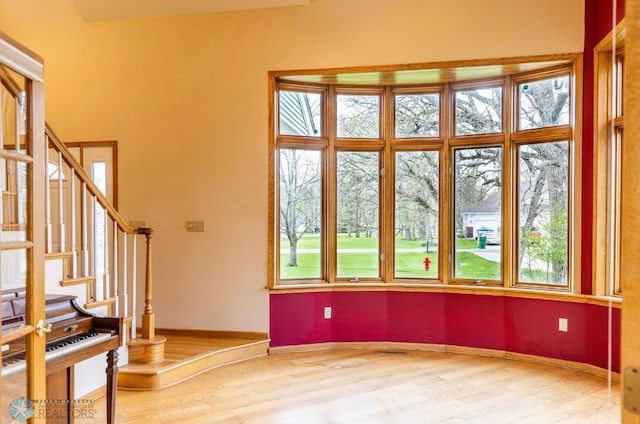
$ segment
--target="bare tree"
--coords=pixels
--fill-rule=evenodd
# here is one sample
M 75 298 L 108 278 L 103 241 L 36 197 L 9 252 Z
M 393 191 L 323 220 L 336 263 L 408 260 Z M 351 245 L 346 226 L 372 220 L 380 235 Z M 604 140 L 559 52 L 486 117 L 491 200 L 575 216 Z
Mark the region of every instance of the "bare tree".
M 437 235 L 437 224 L 439 193 L 439 168 L 437 151 L 418 151 L 416 152 L 398 152 L 396 156 L 396 231 L 403 231 L 403 238 L 407 240 L 430 239 Z
M 310 151 L 295 149 L 279 149 L 280 196 L 280 231 L 286 235 L 289 242 L 289 261 L 287 266 L 297 266 L 297 243 L 304 234 L 314 231 L 320 224 L 320 194 L 321 188 L 320 155 L 319 151 Z
M 350 238 L 352 234 L 359 238 L 364 231 L 364 236 L 371 237 L 378 229 L 379 189 L 379 157 L 377 152 L 339 152 L 337 161 L 338 201 L 337 207 L 339 231 L 346 231 Z

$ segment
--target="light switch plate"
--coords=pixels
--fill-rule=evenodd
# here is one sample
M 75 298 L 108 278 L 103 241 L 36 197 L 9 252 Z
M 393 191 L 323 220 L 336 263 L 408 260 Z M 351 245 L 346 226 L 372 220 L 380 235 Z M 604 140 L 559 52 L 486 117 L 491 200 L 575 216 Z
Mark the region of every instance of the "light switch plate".
M 186 231 L 189 232 L 204 232 L 205 230 L 205 225 L 204 221 L 187 221 L 186 226 Z
M 129 225 L 135 229 L 143 228 L 147 228 L 147 224 L 146 220 L 130 220 L 129 223 Z

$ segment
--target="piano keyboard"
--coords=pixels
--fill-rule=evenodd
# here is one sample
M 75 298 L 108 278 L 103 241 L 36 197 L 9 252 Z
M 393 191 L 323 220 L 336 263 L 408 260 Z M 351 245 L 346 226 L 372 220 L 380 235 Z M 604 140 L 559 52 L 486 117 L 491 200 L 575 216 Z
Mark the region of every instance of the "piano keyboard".
M 95 331 L 83 333 L 64 339 L 58 340 L 47 344 L 45 354 L 45 361 L 49 361 L 59 357 L 85 348 L 99 343 L 112 337 L 112 333 L 103 333 Z M 26 361 L 24 351 L 20 354 L 2 358 L 2 370 L 1 374 L 3 378 L 10 375 L 20 372 L 26 369 Z

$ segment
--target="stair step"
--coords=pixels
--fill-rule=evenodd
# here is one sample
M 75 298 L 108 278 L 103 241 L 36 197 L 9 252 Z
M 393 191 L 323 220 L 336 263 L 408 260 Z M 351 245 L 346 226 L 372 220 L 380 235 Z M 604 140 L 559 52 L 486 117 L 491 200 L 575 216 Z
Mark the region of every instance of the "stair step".
M 115 302 L 115 298 L 108 298 L 103 300 L 85 303 L 83 306 L 86 309 L 91 309 L 104 306 L 110 306 L 114 304 Z
M 164 353 L 164 349 L 167 338 L 162 336 L 158 336 L 151 339 L 138 338 L 130 340 L 127 344 L 129 351 L 129 363 L 134 364 L 148 364 L 159 363 L 163 361 L 165 357 Z
M 128 364 L 120 368 L 118 375 L 118 388 L 128 390 L 154 390 L 174 385 L 207 371 L 223 366 L 268 355 L 269 339 L 256 340 L 242 339 L 237 340 L 188 337 L 167 336 L 165 360 L 159 363 L 149 364 Z
M 45 253 L 45 260 L 66 259 L 71 258 L 74 252 L 70 251 L 65 251 L 63 252 L 62 252 Z
M 60 285 L 63 287 L 73 286 L 77 285 L 90 284 L 94 283 L 96 281 L 96 277 L 94 276 L 90 276 L 86 277 L 82 277 L 73 279 L 67 279 L 60 281 Z

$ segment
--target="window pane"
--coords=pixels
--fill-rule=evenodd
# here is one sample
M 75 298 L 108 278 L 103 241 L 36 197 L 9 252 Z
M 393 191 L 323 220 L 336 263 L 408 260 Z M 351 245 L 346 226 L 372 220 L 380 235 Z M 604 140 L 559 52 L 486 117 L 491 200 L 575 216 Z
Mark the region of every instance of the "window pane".
M 1 290 L 6 290 L 17 289 L 26 287 L 27 269 L 27 249 L 18 249 L 16 250 L 8 250 L 0 251 L 0 286 Z M 4 241 L 24 241 L 19 237 L 14 237 L 14 232 L 5 232 Z
M 317 137 L 322 136 L 321 129 L 321 94 L 317 93 L 286 91 L 283 90 L 279 92 L 279 109 L 280 113 L 279 128 L 279 133 L 283 135 L 312 136 Z
M 403 94 L 395 96 L 395 137 L 400 138 L 423 137 L 435 137 L 439 136 L 439 103 L 440 98 L 439 94 Z
M 377 95 L 337 95 L 337 136 L 347 138 L 380 138 L 380 114 L 379 110 L 380 106 L 380 97 Z
M 569 155 L 567 142 L 555 142 L 526 145 L 519 148 L 519 271 L 520 281 L 550 284 L 567 285 L 568 248 L 568 187 Z
M 502 132 L 502 87 L 496 87 L 492 88 L 480 89 L 464 91 L 457 91 L 455 97 L 455 121 L 456 119 L 455 132 L 457 136 L 478 134 L 497 133 Z
M 395 277 L 438 278 L 438 224 L 439 180 L 439 151 L 419 151 L 415 152 L 396 152 L 395 209 Z M 425 258 L 429 259 L 428 270 L 425 262 Z
M 622 176 L 621 172 L 622 162 L 621 154 L 622 150 L 624 132 L 623 128 L 616 129 L 616 136 L 612 143 L 610 150 L 610 154 L 614 158 L 615 164 L 611 172 L 609 185 L 612 195 L 609 201 L 608 216 L 608 223 L 612 233 L 610 237 L 610 243 L 608 255 L 612 258 L 609 265 L 611 268 L 608 273 L 613 282 L 607 285 L 612 286 L 607 294 L 612 295 L 622 295 L 622 282 L 620 278 L 621 248 L 621 204 Z
M 337 152 L 337 277 L 379 277 L 379 152 Z
M 614 116 L 619 117 L 623 116 L 624 112 L 624 101 L 625 69 L 625 63 L 624 56 L 619 56 L 616 60 L 615 74 L 615 78 L 613 82 L 615 85 L 615 92 L 614 96 L 616 105 L 615 110 Z
M 321 265 L 321 213 L 322 209 L 321 196 L 321 152 L 313 150 L 279 149 L 280 197 L 280 278 L 322 278 Z
M 523 83 L 519 85 L 520 97 L 519 95 L 520 104 L 519 108 L 520 112 L 519 127 L 521 130 L 569 124 L 569 76 L 562 76 L 529 83 Z
M 454 216 L 456 232 L 455 236 L 454 273 L 455 278 L 468 278 L 478 280 L 497 280 L 501 278 L 501 231 L 502 227 L 501 192 L 501 171 L 502 149 L 498 147 L 489 148 L 472 148 L 455 150 L 455 176 Z
M 26 163 L 8 159 L 0 159 L 0 190 L 2 193 L 2 206 L 0 209 L 0 225 L 2 240 L 7 241 L 26 241 L 28 235 L 26 231 L 27 215 L 28 207 L 27 200 L 27 165 Z

